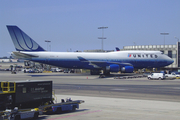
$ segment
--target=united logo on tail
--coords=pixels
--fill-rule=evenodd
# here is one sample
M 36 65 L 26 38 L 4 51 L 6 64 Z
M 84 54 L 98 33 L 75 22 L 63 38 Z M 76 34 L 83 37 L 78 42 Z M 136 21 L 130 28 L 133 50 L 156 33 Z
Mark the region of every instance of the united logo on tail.
M 13 42 L 17 51 L 46 51 L 40 46 L 32 39 L 25 33 L 20 29 L 16 26 L 7 26 L 7 28 L 9 32 Z

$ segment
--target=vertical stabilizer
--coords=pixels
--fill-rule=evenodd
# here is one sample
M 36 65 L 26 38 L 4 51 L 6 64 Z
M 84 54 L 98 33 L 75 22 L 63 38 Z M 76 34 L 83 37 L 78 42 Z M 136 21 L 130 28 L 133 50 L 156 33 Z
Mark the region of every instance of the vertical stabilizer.
M 117 47 L 116 46 L 116 51 L 120 51 L 121 50 Z
M 46 51 L 32 39 L 25 33 L 20 29 L 16 26 L 13 26 L 7 25 L 7 28 L 11 37 L 15 47 L 17 51 Z

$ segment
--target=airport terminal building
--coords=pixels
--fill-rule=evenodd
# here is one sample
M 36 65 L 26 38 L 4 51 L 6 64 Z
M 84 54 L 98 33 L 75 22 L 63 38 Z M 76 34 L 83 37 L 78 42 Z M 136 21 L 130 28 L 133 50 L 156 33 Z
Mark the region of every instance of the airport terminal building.
M 122 50 L 121 48 L 121 51 L 128 50 L 145 50 L 156 51 L 160 51 L 164 53 L 166 55 L 167 55 L 174 60 L 174 63 L 170 65 L 165 67 L 166 68 L 174 70 L 176 70 L 180 69 L 180 58 L 179 60 L 180 54 L 180 42 L 176 42 L 178 43 L 174 45 L 142 45 L 128 46 L 124 46 Z

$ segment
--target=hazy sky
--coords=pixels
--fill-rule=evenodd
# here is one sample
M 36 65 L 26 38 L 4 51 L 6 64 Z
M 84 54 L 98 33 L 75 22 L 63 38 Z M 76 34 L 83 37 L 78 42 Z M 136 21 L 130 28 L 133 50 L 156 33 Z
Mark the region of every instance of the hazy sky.
M 104 49 L 109 50 L 114 50 L 116 47 L 123 48 L 123 46 L 130 46 L 135 44 L 138 45 L 157 45 L 164 44 L 164 37 L 159 33 L 166 32 L 170 33 L 165 38 L 165 44 L 176 44 L 177 40 L 174 37 L 180 38 L 180 0 L 0 0 L 0 57 L 5 56 L 9 56 L 8 52 L 15 51 L 15 49 L 9 34 L 7 30 L 6 25 L 16 25 L 20 28 L 34 40 L 39 44 L 45 49 L 47 49 L 47 43 L 45 43 L 45 40 L 51 40 L 51 51 L 59 51 L 64 52 L 71 49 L 72 51 L 81 50 L 97 49 L 101 49 L 101 40 L 97 38 L 102 36 L 102 31 L 97 27 L 106 26 L 109 28 L 104 30 L 104 37 L 108 37 L 104 42 Z

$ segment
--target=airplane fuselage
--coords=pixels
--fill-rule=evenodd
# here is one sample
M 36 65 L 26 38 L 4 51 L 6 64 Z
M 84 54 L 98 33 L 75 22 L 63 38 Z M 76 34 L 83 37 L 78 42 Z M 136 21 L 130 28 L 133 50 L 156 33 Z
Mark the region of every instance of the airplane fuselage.
M 28 60 L 51 65 L 68 68 L 73 68 L 82 69 L 80 68 L 87 69 L 101 69 L 104 67 L 111 65 L 112 63 L 117 64 L 119 64 L 121 67 L 126 66 L 127 66 L 127 63 L 135 68 L 157 68 L 162 67 L 168 65 L 173 62 L 173 60 L 167 56 L 158 51 L 121 51 L 115 52 L 101 53 L 97 53 L 77 52 L 48 52 L 44 51 L 46 52 L 21 52 L 28 55 L 36 56 L 38 57 L 25 58 Z

